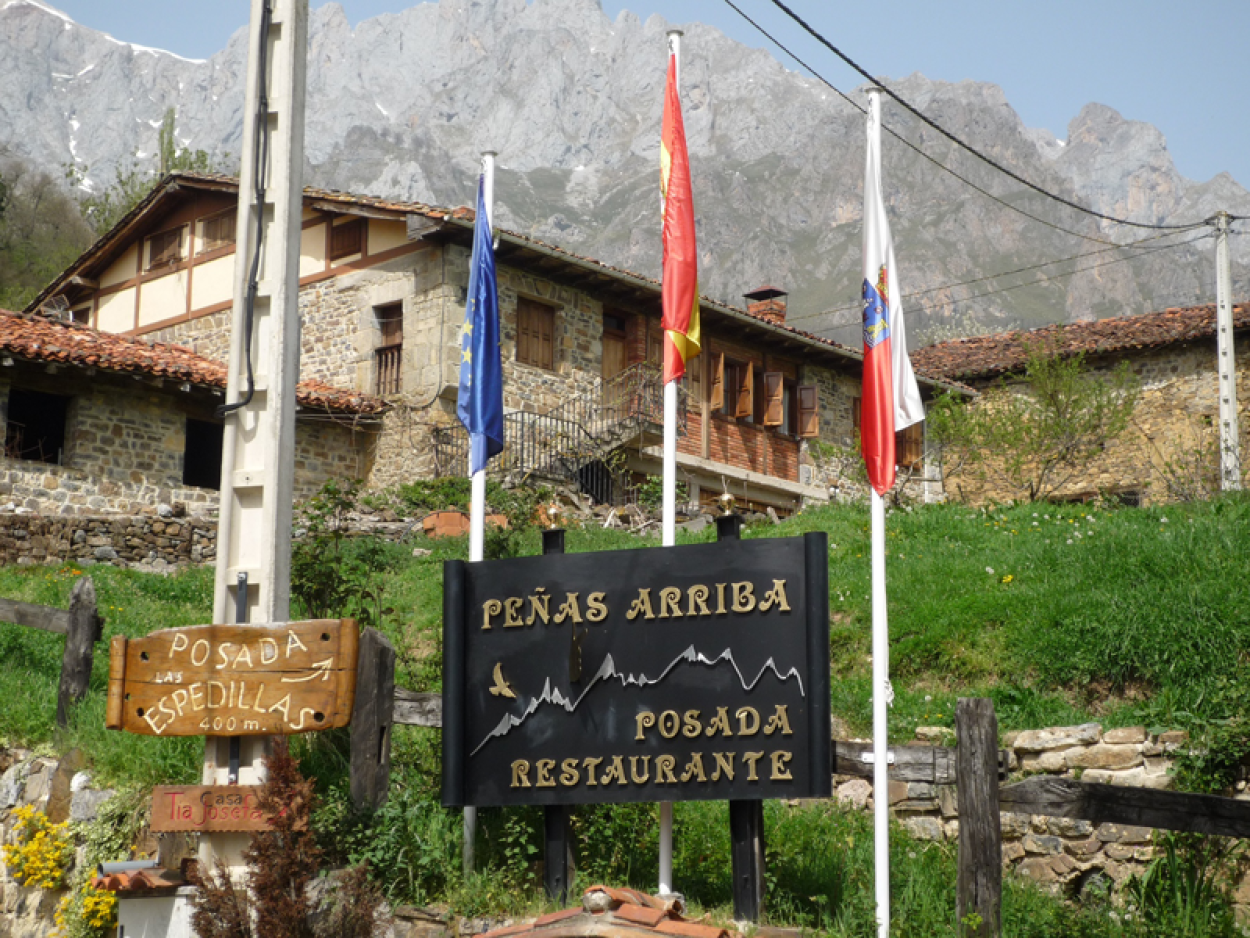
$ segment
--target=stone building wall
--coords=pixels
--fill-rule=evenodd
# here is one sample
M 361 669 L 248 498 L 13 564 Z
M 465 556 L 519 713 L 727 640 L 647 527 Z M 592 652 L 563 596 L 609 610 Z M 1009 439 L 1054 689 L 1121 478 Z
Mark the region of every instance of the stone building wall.
M 0 565 L 52 565 L 65 562 L 86 565 L 98 563 L 156 571 L 163 571 L 190 564 L 211 563 L 216 559 L 216 519 L 178 515 L 166 506 L 163 510 L 136 516 L 102 515 L 59 515 L 0 513 Z
M 1142 388 L 1129 426 L 1121 437 L 1108 443 L 1104 451 L 1080 477 L 1058 488 L 1056 498 L 1083 498 L 1100 494 L 1123 495 L 1151 502 L 1163 502 L 1183 497 L 1185 492 L 1218 491 L 1218 383 L 1213 342 L 1139 351 L 1128 361 Z M 946 479 L 951 495 L 976 504 L 990 501 L 1003 502 L 1023 496 L 991 481 L 983 483 L 965 473 L 951 472 Z M 1244 350 L 1238 359 L 1237 384 L 1243 477 L 1250 480 L 1250 460 L 1246 456 L 1250 442 L 1250 355 Z M 1119 361 L 1089 360 L 1093 381 L 1112 372 Z
M 219 497 L 217 490 L 183 484 L 187 417 L 211 421 L 211 408 L 198 399 L 177 397 L 173 392 L 128 379 L 90 381 L 72 375 L 58 383 L 57 393 L 70 395 L 64 456 L 61 465 L 0 456 L 0 510 L 31 512 L 54 515 L 131 514 L 154 511 L 157 505 L 181 505 L 191 515 L 204 515 L 217 509 Z M 314 494 L 328 478 L 358 478 L 367 470 L 375 435 L 370 425 L 355 421 L 351 416 L 307 415 L 296 423 L 295 492 L 298 499 Z M 5 414 L 10 382 L 0 382 L 0 414 Z

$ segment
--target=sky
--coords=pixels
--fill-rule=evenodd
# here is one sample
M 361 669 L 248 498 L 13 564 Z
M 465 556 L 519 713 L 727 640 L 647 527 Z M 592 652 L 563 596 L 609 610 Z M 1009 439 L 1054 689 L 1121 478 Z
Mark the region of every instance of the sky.
M 1086 103 L 1096 102 L 1113 108 L 1126 118 L 1151 123 L 1162 131 L 1180 174 L 1202 182 L 1225 170 L 1250 189 L 1250 112 L 1245 99 L 1250 87 L 1250 58 L 1244 45 L 1250 33 L 1250 0 L 931 0 L 791 0 L 786 4 L 872 75 L 899 79 L 915 72 L 943 81 L 977 80 L 998 84 L 1027 126 L 1044 128 L 1064 140 L 1070 122 Z M 190 58 L 206 58 L 223 48 L 230 36 L 247 23 L 250 0 L 211 0 L 195 3 L 160 0 L 52 0 L 52 4 L 80 23 L 124 41 L 162 49 Z M 722 0 L 600 0 L 605 13 L 613 19 L 625 8 L 644 19 L 657 12 L 674 25 L 700 21 L 749 46 L 769 49 L 787 68 L 800 69 Z M 835 86 L 847 92 L 864 80 L 804 33 L 769 0 L 734 0 L 735 4 L 791 48 Z M 416 5 L 412 0 L 339 0 L 351 23 Z

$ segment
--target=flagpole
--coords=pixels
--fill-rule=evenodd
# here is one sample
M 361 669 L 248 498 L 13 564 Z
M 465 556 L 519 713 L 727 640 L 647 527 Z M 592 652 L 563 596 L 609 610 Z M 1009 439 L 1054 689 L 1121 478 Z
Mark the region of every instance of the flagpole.
M 486 472 L 484 467 L 471 474 L 469 562 L 477 562 L 483 560 L 486 492 Z M 474 871 L 475 864 L 475 846 L 477 822 L 476 806 L 466 806 L 463 810 L 463 839 L 462 866 L 466 875 Z M 496 152 L 488 150 L 481 153 L 484 198 L 488 226 L 493 216 L 493 195 Z
M 676 439 L 678 379 L 664 383 L 663 391 L 662 517 L 662 546 L 675 546 Z M 658 891 L 660 895 L 672 894 L 673 802 L 660 802 L 659 859 L 659 876 Z M 676 77 L 680 76 L 680 47 L 683 34 L 682 30 L 670 30 L 666 35 L 669 51 L 674 60 Z
M 874 818 L 874 878 L 879 938 L 888 938 L 890 915 L 889 890 L 888 710 L 891 694 L 889 679 L 889 652 L 885 564 L 885 517 L 883 497 L 872 489 L 871 496 L 872 641 L 873 770 Z

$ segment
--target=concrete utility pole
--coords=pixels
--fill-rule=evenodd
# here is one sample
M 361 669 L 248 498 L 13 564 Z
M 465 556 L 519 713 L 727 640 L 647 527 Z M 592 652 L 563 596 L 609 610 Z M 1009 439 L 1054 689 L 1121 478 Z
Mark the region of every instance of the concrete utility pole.
M 308 0 L 252 0 L 242 159 L 236 233 L 234 299 L 221 480 L 213 622 L 255 622 L 260 626 L 289 620 L 290 534 L 292 519 L 296 391 L 299 367 L 298 269 L 302 205 Z M 264 737 L 208 738 L 202 784 L 258 784 L 263 778 Z M 201 860 L 205 869 L 218 857 L 234 867 L 249 837 L 245 834 L 217 834 L 202 839 Z
M 1223 491 L 1239 490 L 1241 486 L 1239 439 L 1236 392 L 1236 374 L 1231 293 L 1231 265 L 1228 245 L 1229 215 L 1221 210 L 1214 218 L 1216 230 L 1217 299 L 1216 320 L 1220 438 L 1220 459 L 1221 487 Z

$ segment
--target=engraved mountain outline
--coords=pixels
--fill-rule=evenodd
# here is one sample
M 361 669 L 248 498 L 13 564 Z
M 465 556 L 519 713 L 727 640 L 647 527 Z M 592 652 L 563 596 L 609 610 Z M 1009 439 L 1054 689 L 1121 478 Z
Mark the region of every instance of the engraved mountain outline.
M 806 696 L 801 674 L 797 667 L 792 667 L 783 674 L 771 656 L 763 664 L 754 678 L 748 683 L 735 659 L 731 648 L 727 648 L 714 658 L 697 651 L 693 643 L 677 655 L 656 678 L 648 678 L 645 673 L 623 674 L 617 670 L 612 654 L 607 653 L 593 678 L 574 700 L 566 696 L 557 688 L 553 688 L 550 676 L 545 679 L 542 693 L 531 699 L 520 715 L 505 714 L 500 721 L 470 753 L 473 757 L 493 739 L 502 738 L 521 726 L 545 704 L 558 706 L 568 713 L 573 713 L 594 687 L 602 681 L 612 678 L 619 680 L 622 687 L 644 687 L 662 683 L 675 668 L 683 662 L 714 667 L 727 660 L 733 668 L 744 690 L 750 693 L 767 671 L 771 671 L 783 683 L 793 678 L 797 681 L 800 696 Z

